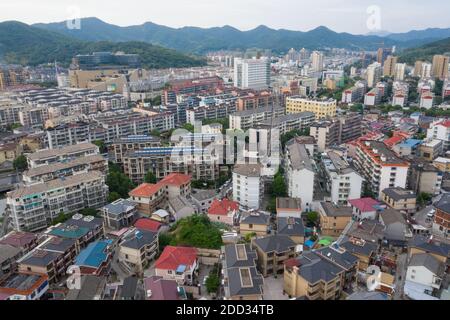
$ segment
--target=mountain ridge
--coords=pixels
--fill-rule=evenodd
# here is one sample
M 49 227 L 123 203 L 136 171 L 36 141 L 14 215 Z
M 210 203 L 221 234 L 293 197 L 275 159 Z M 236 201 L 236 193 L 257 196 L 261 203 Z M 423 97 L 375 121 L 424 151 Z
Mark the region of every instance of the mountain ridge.
M 325 26 L 321 26 L 307 31 L 296 31 L 284 29 L 273 29 L 265 25 L 261 25 L 251 30 L 242 31 L 231 26 L 227 25 L 220 27 L 204 28 L 189 26 L 178 28 L 169 27 L 151 22 L 146 22 L 142 24 L 122 27 L 105 22 L 95 17 L 81 19 L 81 30 L 70 30 L 65 27 L 66 21 L 46 24 L 34 24 L 33 26 L 43 29 L 54 31 L 83 40 L 96 41 L 104 40 L 113 41 L 142 41 L 190 53 L 203 54 L 209 51 L 222 50 L 243 50 L 252 48 L 269 49 L 279 52 L 285 52 L 292 47 L 300 48 L 315 49 L 330 47 L 371 50 L 377 49 L 380 43 L 384 42 L 386 46 L 396 46 L 400 48 L 407 48 L 421 45 L 425 43 L 435 41 L 438 34 L 437 29 L 429 29 L 434 37 L 426 38 L 426 30 L 419 31 L 413 30 L 411 34 L 390 34 L 385 36 L 369 35 L 356 35 L 344 32 L 340 33 L 334 31 Z M 441 36 L 448 34 L 450 38 L 450 29 L 441 29 Z M 420 31 L 420 36 L 417 40 L 413 36 Z

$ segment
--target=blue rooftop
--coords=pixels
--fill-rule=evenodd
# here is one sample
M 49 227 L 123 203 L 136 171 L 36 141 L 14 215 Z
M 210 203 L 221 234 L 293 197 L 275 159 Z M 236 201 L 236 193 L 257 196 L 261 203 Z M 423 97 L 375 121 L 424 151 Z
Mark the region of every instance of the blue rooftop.
M 402 147 L 409 147 L 413 148 L 423 143 L 423 141 L 422 140 L 414 139 L 408 139 L 399 145 Z
M 186 265 L 179 265 L 176 270 L 176 273 L 183 273 L 186 269 L 187 268 Z
M 101 241 L 97 241 L 90 244 L 83 250 L 80 253 L 76 258 L 75 265 L 80 266 L 87 266 L 97 268 L 99 268 L 103 262 L 107 260 L 108 256 L 106 252 L 107 247 L 112 244 L 112 240 L 105 240 Z

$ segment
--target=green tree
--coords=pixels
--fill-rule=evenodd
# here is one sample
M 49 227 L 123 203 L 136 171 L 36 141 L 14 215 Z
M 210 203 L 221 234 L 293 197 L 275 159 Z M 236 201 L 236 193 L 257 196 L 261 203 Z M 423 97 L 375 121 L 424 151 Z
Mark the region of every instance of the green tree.
M 161 136 L 161 132 L 159 130 L 155 129 L 151 131 L 150 134 L 151 135 L 156 137 L 160 137 Z
M 13 165 L 14 169 L 21 171 L 27 170 L 28 166 L 27 160 L 25 156 L 24 155 L 20 155 L 13 161 Z
M 206 281 L 206 288 L 209 294 L 213 293 L 217 293 L 218 290 L 220 285 L 220 279 L 217 274 L 213 273 L 210 273 Z
M 287 194 L 287 190 L 285 180 L 284 178 L 281 174 L 277 173 L 274 178 L 274 181 L 272 185 L 272 194 L 277 197 L 285 197 Z
M 422 192 L 417 196 L 417 203 L 421 206 L 423 206 L 427 204 L 428 202 L 432 200 L 432 195 L 428 193 Z
M 194 132 L 194 126 L 192 124 L 188 123 L 187 123 L 183 125 L 182 128 L 192 133 Z
M 256 237 L 258 235 L 254 232 L 250 233 L 249 233 L 244 236 L 244 240 L 246 243 L 250 243 L 252 239 Z
M 276 198 L 274 197 L 272 197 L 269 202 L 269 203 L 266 208 L 266 211 L 273 213 L 276 213 Z
M 87 216 L 91 216 L 98 217 L 98 213 L 97 209 L 91 208 L 85 208 L 80 211 L 81 214 Z
M 108 195 L 108 202 L 111 203 L 121 198 L 120 194 L 116 192 L 110 192 Z
M 99 147 L 100 153 L 104 153 L 108 152 L 105 142 L 102 140 L 97 140 L 92 143 Z
M 106 180 L 106 184 L 108 185 L 110 193 L 115 193 L 119 194 L 123 198 L 128 198 L 128 194 L 135 186 L 127 176 L 118 170 L 117 166 L 110 166 L 109 173 Z
M 57 224 L 66 222 L 71 216 L 62 212 L 54 219 L 53 218 L 52 225 L 57 225 Z
M 308 225 L 312 225 L 317 226 L 319 219 L 319 214 L 317 212 L 313 211 L 309 212 L 308 211 L 307 218 Z
M 195 214 L 177 222 L 176 228 L 173 232 L 173 238 L 170 244 L 175 246 L 180 245 L 211 249 L 220 249 L 223 244 L 222 238 L 222 234 L 218 227 L 212 223 L 206 215 Z
M 159 251 L 162 252 L 167 245 L 170 245 L 171 241 L 172 243 L 173 237 L 168 233 L 160 233 L 158 237 L 159 247 Z
M 144 178 L 144 182 L 154 184 L 157 182 L 157 178 L 156 177 L 153 173 L 152 171 L 148 171 Z

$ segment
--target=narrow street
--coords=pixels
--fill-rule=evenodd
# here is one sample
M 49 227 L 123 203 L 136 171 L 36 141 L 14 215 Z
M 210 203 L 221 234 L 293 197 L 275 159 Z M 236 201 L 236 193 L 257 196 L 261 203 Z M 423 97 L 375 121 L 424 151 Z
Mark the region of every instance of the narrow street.
M 406 276 L 407 256 L 407 253 L 403 253 L 398 256 L 397 260 L 396 281 L 395 291 L 394 296 L 394 300 L 403 300 L 403 296 L 405 280 Z

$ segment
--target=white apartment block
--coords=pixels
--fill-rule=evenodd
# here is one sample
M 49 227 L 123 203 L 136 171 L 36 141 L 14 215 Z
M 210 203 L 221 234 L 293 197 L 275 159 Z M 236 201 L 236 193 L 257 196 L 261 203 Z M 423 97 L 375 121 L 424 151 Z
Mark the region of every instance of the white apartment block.
M 240 205 L 247 209 L 259 209 L 261 205 L 262 198 L 264 193 L 264 184 L 262 180 L 261 173 L 261 166 L 253 164 L 247 164 L 243 165 L 236 165 L 233 170 L 233 200 L 239 202 Z
M 101 172 L 93 171 L 64 178 L 57 179 L 44 183 L 35 184 L 31 186 L 21 187 L 13 191 L 7 193 L 7 211 L 12 220 L 12 224 L 15 230 L 20 231 L 34 231 L 43 229 L 49 226 L 56 217 L 62 213 L 68 214 L 75 213 L 85 208 L 99 208 L 105 205 L 108 192 L 108 187 L 105 183 L 105 177 Z
M 240 111 L 234 113 L 229 115 L 229 121 L 230 129 L 237 130 L 242 130 L 244 131 L 273 117 L 277 118 L 285 115 L 285 109 L 281 107 L 275 107 L 273 108 L 262 108 Z
M 406 161 L 400 158 L 382 142 L 378 141 L 372 141 L 366 140 L 357 143 L 357 150 L 355 160 L 354 162 L 356 167 L 366 180 L 370 189 L 381 199 L 383 190 L 387 188 L 397 187 L 406 188 L 408 172 L 410 164 Z
M 235 58 L 234 63 L 234 86 L 241 89 L 249 89 L 260 90 L 267 89 L 270 85 L 270 60 L 265 58 L 257 59 L 245 59 Z
M 363 99 L 364 95 L 366 91 L 366 83 L 363 81 L 357 81 L 353 87 L 344 91 L 342 97 L 342 103 L 353 103 L 358 102 Z
M 357 199 L 361 197 L 363 179 L 361 175 L 351 168 L 350 164 L 342 157 L 333 151 L 329 151 L 322 159 L 327 175 L 327 189 L 331 194 L 331 202 L 342 204 L 347 204 L 348 200 Z
M 369 88 L 373 88 L 379 82 L 381 78 L 383 73 L 383 69 L 381 64 L 376 62 L 370 65 L 369 65 L 366 71 L 366 77 L 367 83 Z
M 427 131 L 427 139 L 432 139 L 441 140 L 443 143 L 443 150 L 444 152 L 450 149 L 450 120 L 439 120 L 432 123 Z
M 298 143 L 294 141 L 286 147 L 285 164 L 285 174 L 287 184 L 289 197 L 294 198 L 300 198 L 302 203 L 305 208 L 311 208 L 314 194 L 314 185 L 316 174 L 316 165 L 312 156 L 309 152 L 305 145 Z

